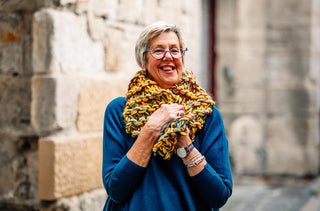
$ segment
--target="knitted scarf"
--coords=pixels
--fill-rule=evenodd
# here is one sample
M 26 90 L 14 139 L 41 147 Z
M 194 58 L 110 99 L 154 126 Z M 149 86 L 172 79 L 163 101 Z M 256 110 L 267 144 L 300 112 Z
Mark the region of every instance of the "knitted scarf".
M 145 71 L 138 71 L 129 84 L 128 91 L 126 95 L 126 106 L 123 113 L 126 128 L 126 132 L 134 138 L 138 136 L 141 130 L 146 123 L 149 116 L 163 104 L 171 104 L 175 103 L 184 105 L 185 115 L 171 122 L 161 131 L 160 135 L 153 148 L 154 155 L 159 155 L 165 160 L 170 159 L 173 154 L 176 153 L 176 147 L 179 135 L 189 135 L 193 143 L 195 137 L 195 133 L 203 127 L 206 118 L 212 111 L 212 107 L 214 103 L 208 94 L 196 83 L 194 75 L 189 71 L 183 71 L 180 81 L 169 89 L 163 89 L 158 86 L 156 82 L 150 79 Z

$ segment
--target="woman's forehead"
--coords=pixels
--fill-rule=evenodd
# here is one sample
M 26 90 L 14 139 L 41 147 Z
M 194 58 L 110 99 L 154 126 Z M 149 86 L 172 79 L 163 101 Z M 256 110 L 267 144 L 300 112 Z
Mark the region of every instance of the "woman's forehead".
M 179 46 L 180 43 L 178 37 L 175 32 L 171 32 L 172 31 L 168 32 L 164 32 L 155 37 L 150 40 L 150 47 L 163 46 L 168 46 L 166 45 L 173 46 Z

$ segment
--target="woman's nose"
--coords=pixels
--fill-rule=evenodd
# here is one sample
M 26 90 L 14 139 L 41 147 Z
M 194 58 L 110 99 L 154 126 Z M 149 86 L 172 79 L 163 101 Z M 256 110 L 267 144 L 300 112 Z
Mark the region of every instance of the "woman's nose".
M 164 56 L 163 60 L 173 60 L 173 58 L 170 52 L 171 51 L 166 51 L 164 52 Z

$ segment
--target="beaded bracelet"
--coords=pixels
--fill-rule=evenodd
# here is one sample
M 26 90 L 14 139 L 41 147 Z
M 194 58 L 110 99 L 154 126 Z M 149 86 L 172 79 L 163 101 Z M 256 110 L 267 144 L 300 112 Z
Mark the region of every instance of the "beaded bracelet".
M 184 163 L 187 168 L 196 166 L 202 161 L 206 158 L 205 157 L 199 153 L 197 154 L 191 158 L 184 162 Z

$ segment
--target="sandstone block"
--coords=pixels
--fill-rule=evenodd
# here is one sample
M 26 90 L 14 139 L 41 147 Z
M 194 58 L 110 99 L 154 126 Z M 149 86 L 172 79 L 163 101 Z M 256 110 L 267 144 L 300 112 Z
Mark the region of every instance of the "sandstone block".
M 102 131 L 104 112 L 107 105 L 111 100 L 119 96 L 125 96 L 129 80 L 118 78 L 111 78 L 102 80 L 92 79 L 90 80 L 86 79 L 82 79 L 80 83 L 81 87 L 79 95 L 78 107 L 77 126 L 78 130 L 81 132 L 98 131 Z
M 73 126 L 76 120 L 78 95 L 79 87 L 72 77 L 62 76 L 56 77 L 34 76 L 32 79 L 32 92 L 31 115 L 31 121 L 33 126 L 40 134 L 44 134 L 51 133 L 57 130 L 65 128 L 69 128 Z
M 103 16 L 109 20 L 115 20 L 117 16 L 117 13 L 119 4 L 117 0 L 107 0 L 109 1 L 101 0 L 93 0 L 91 1 L 90 1 L 93 14 L 100 17 L 104 17 Z
M 151 23 L 157 21 L 157 16 L 154 14 L 157 14 L 157 8 L 159 8 L 158 1 L 154 0 L 149 0 L 151 1 L 145 1 L 144 4 L 144 9 L 143 13 L 144 15 L 142 17 L 140 16 L 141 21 L 145 24 Z
M 62 4 L 64 6 L 70 4 L 74 4 L 78 2 L 79 1 L 80 3 L 80 0 L 58 0 L 61 6 Z
M 110 72 L 120 72 L 124 74 L 129 74 L 133 76 L 136 71 L 140 70 L 136 62 L 135 57 L 135 43 L 142 29 L 131 24 L 121 23 L 116 24 L 110 24 L 105 32 L 104 46 L 105 48 L 105 71 Z
M 133 23 L 138 21 L 141 16 L 142 13 L 144 8 L 143 1 L 135 0 L 123 0 L 119 5 L 118 10 L 118 14 L 117 19 L 119 19 L 121 21 Z
M 122 31 L 115 29 L 110 28 L 107 32 L 108 37 L 105 46 L 105 70 L 109 72 L 118 72 L 120 69 L 121 64 L 125 63 L 126 62 L 122 62 L 127 56 L 125 52 L 127 51 L 126 48 L 127 47 L 130 49 L 133 47 L 124 46 L 123 44 L 124 40 L 124 35 Z M 135 51 L 131 51 L 132 54 Z
M 86 20 L 84 17 L 75 15 L 67 12 L 61 12 L 50 9 L 45 9 L 35 13 L 34 17 L 33 32 L 33 68 L 36 73 L 55 72 L 59 72 L 68 73 L 73 72 L 96 73 L 104 70 L 104 51 L 102 43 L 94 42 L 89 38 Z
M 40 199 L 47 200 L 53 200 L 78 194 L 98 188 L 102 187 L 101 171 L 102 163 L 102 138 L 100 134 L 98 135 L 94 135 L 78 137 L 48 137 L 40 139 L 39 144 L 39 190 L 38 195 Z
M 169 0 L 160 0 L 162 1 L 157 1 L 158 7 L 156 10 L 157 19 L 164 20 L 168 22 L 169 23 L 173 23 L 177 24 L 178 21 L 182 21 L 179 19 L 183 16 L 182 12 L 183 12 L 182 8 L 183 8 L 182 4 L 185 3 L 186 3 L 186 1 L 182 2 L 184 1 L 178 0 L 173 2 Z M 194 8 L 197 7 L 198 4 L 193 4 Z

